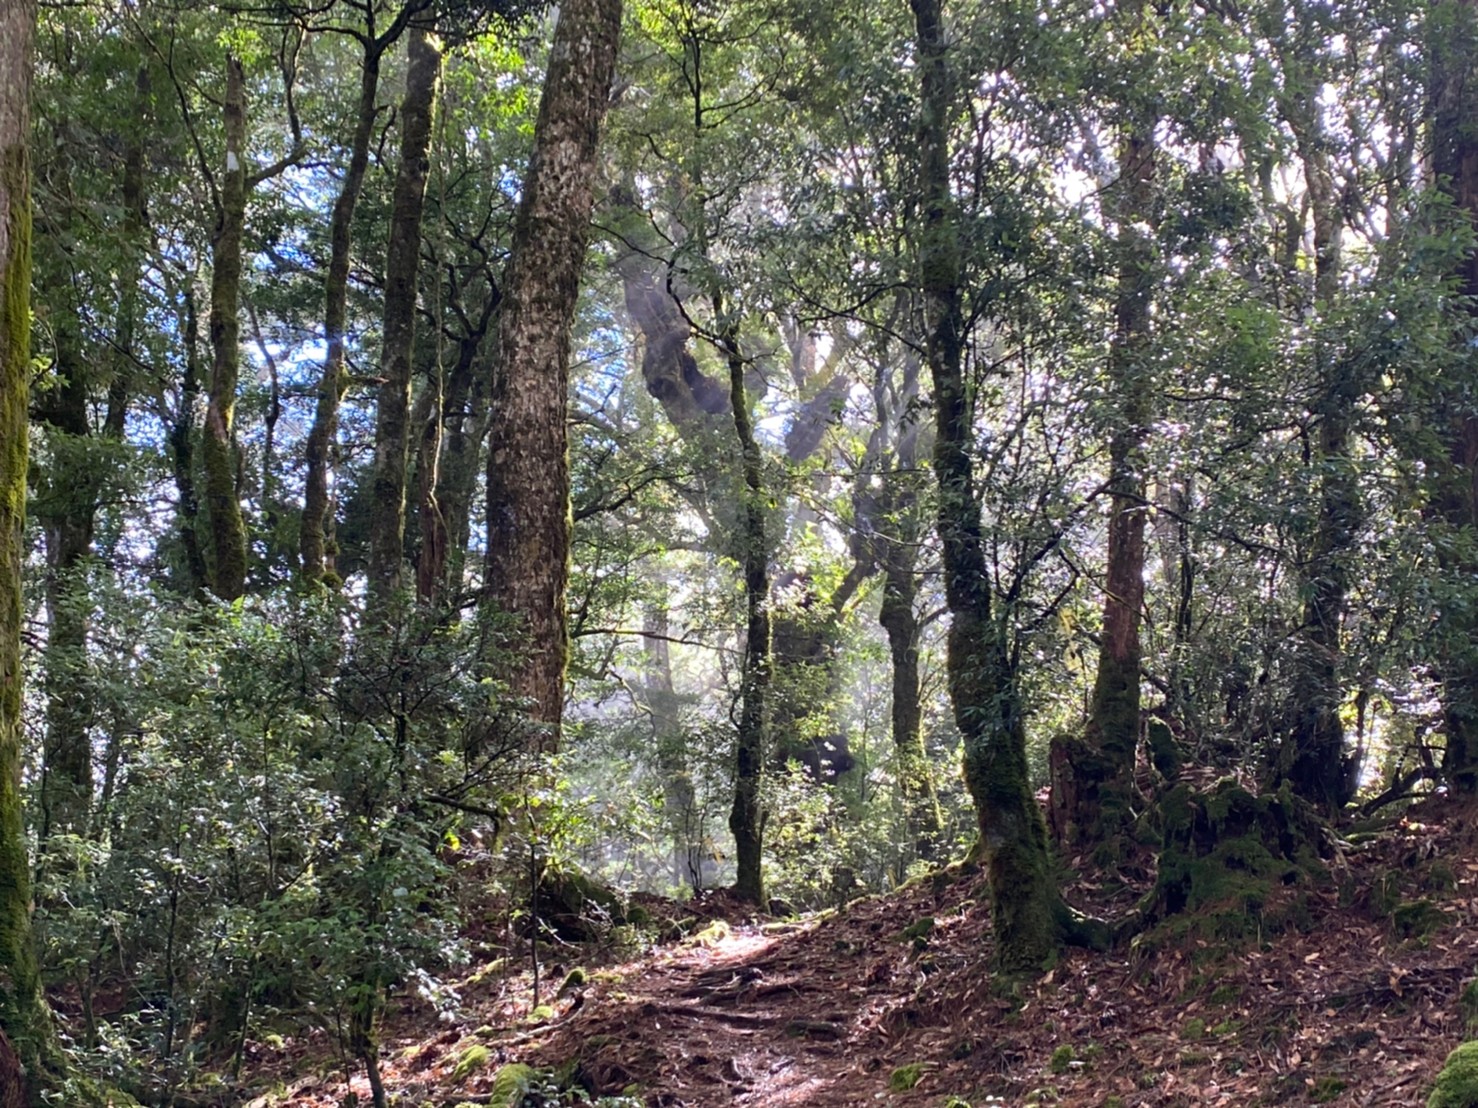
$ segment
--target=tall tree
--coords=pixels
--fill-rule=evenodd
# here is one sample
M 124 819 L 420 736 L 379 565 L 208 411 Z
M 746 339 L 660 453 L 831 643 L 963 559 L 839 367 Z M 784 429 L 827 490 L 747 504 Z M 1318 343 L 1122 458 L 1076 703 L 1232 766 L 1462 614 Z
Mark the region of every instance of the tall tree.
M 244 593 L 247 565 L 246 527 L 238 495 L 237 469 L 233 427 L 240 358 L 239 321 L 240 290 L 243 265 L 242 249 L 247 193 L 247 135 L 245 77 L 240 59 L 227 57 L 224 109 L 226 146 L 220 185 L 211 180 L 217 222 L 212 238 L 212 275 L 209 331 L 212 360 L 207 395 L 208 402 L 201 450 L 208 542 L 208 564 L 212 591 L 223 600 L 235 600 Z
M 385 55 L 405 31 L 412 19 L 426 9 L 431 0 L 409 0 L 397 8 L 384 30 L 378 30 L 377 15 L 382 14 L 377 5 L 362 5 L 363 24 L 346 31 L 361 47 L 360 76 L 353 126 L 344 172 L 330 218 L 330 257 L 324 280 L 324 327 L 325 359 L 317 390 L 315 413 L 305 444 L 304 504 L 299 535 L 300 572 L 307 582 L 320 582 L 334 570 L 335 555 L 332 480 L 341 406 L 348 384 L 348 299 L 354 217 L 364 185 L 377 118 L 380 75 Z
M 410 64 L 400 118 L 402 128 L 400 158 L 394 190 L 386 265 L 379 399 L 376 421 L 371 535 L 367 574 L 371 603 L 383 605 L 400 588 L 406 520 L 406 488 L 410 449 L 410 403 L 422 216 L 428 172 L 432 117 L 441 58 L 439 44 L 429 32 L 417 26 L 409 35 Z
M 43 997 L 31 925 L 31 877 L 21 793 L 22 699 L 21 636 L 23 624 L 22 577 L 28 450 L 28 408 L 30 369 L 30 296 L 31 234 L 29 132 L 35 6 L 28 0 L 9 0 L 0 7 L 0 1031 L 11 1043 L 23 1069 L 0 1050 L 0 1101 L 40 1105 L 42 1093 L 60 1071 L 56 1042 Z
M 598 135 L 609 103 L 621 18 L 621 0 L 575 0 L 560 7 L 535 133 L 534 148 L 522 188 L 500 318 L 498 364 L 492 390 L 487 518 L 488 558 L 485 604 L 519 622 L 522 651 L 509 676 L 513 692 L 529 701 L 533 719 L 546 726 L 545 742 L 558 745 L 568 644 L 566 603 L 571 523 L 567 418 L 571 331 L 590 225 Z
M 1024 706 L 1006 621 L 995 609 L 973 469 L 974 411 L 965 377 L 966 329 L 961 233 L 952 195 L 950 165 L 950 125 L 959 100 L 950 65 L 951 48 L 940 0 L 910 0 L 915 23 L 921 99 L 917 169 L 922 218 L 918 230 L 919 276 L 926 330 L 926 358 L 932 377 L 936 427 L 934 466 L 938 488 L 937 525 L 943 553 L 946 600 L 951 617 L 947 648 L 947 678 L 955 719 L 964 741 L 966 781 L 976 807 L 979 830 L 977 850 L 989 869 L 997 965 L 1008 973 L 1040 969 L 1053 959 L 1063 936 L 1063 904 L 1052 874 L 1045 825 L 1031 789 L 1027 766 Z
M 1119 173 L 1108 197 L 1116 227 L 1117 271 L 1107 375 L 1113 422 L 1109 445 L 1109 505 L 1102 633 L 1083 746 L 1053 744 L 1053 826 L 1066 845 L 1103 847 L 1112 859 L 1130 822 L 1134 766 L 1140 731 L 1142 645 L 1140 616 L 1144 601 L 1145 532 L 1148 509 L 1144 446 L 1153 407 L 1154 386 L 1148 361 L 1154 283 L 1155 120 L 1142 109 L 1129 108 L 1120 126 Z M 1132 20 L 1132 37 L 1145 35 L 1142 18 Z
M 1478 4 L 1472 0 L 1439 0 L 1429 11 L 1427 35 L 1430 57 L 1429 105 L 1432 166 L 1438 188 L 1444 190 L 1460 214 L 1478 231 L 1478 78 Z M 1448 570 L 1468 582 L 1473 571 L 1472 536 L 1478 529 L 1478 417 L 1471 394 L 1475 351 L 1467 342 L 1459 355 L 1457 378 L 1441 390 L 1447 410 L 1445 424 L 1439 423 L 1439 450 L 1431 460 L 1438 485 L 1433 514 L 1455 534 L 1469 533 L 1469 544 L 1446 542 Z M 1478 794 L 1478 640 L 1471 602 L 1450 604 L 1441 616 L 1442 657 L 1438 665 L 1447 744 L 1442 768 L 1452 788 L 1469 798 Z M 1478 251 L 1471 249 L 1456 273 L 1468 312 L 1478 319 Z

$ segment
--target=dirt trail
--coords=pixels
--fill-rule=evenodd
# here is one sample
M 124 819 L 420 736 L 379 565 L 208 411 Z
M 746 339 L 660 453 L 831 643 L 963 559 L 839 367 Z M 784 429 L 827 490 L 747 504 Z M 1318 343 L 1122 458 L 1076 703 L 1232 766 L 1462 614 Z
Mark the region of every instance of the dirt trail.
M 590 974 L 585 985 L 565 991 L 546 1027 L 519 1023 L 528 1003 L 506 978 L 496 992 L 468 998 L 468 1022 L 448 1028 L 406 1011 L 385 1051 L 387 1084 L 408 1106 L 486 1103 L 498 1066 L 514 1061 L 558 1069 L 576 1061 L 583 1081 L 607 1096 L 634 1086 L 652 1108 L 852 1108 L 869 1104 L 943 1106 L 953 1096 L 976 1108 L 1011 1105 L 1124 1106 L 1281 1105 L 1420 1106 L 1448 1051 L 1471 1034 L 1462 995 L 1478 971 L 1478 850 L 1471 839 L 1413 824 L 1372 849 L 1350 852 L 1347 865 L 1319 888 L 1304 890 L 1308 915 L 1299 929 L 1224 950 L 1201 940 L 1102 954 L 1070 952 L 1053 971 L 1007 999 L 997 995 L 989 975 L 989 913 L 981 877 L 926 882 L 799 923 L 725 925 Z M 345 1086 L 327 1078 L 285 1103 L 316 1108 L 344 1103 Z M 469 1049 L 487 1048 L 484 1064 L 459 1078 L 454 1071 Z M 1415 923 L 1388 903 L 1396 879 L 1402 905 L 1425 905 Z M 917 1082 L 911 1090 L 896 1088 L 899 1068 Z

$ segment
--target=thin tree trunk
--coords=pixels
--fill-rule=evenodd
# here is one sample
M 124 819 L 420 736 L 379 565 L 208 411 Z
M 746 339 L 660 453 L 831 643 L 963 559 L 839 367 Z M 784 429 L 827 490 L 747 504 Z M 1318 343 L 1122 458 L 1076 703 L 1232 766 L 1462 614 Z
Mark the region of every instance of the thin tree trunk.
M 518 622 L 522 653 L 508 674 L 513 693 L 527 700 L 533 720 L 545 726 L 541 743 L 558 747 L 567 651 L 565 599 L 569 569 L 570 495 L 566 413 L 572 324 L 589 231 L 598 135 L 609 101 L 621 12 L 621 0 L 571 0 L 561 8 L 535 131 L 533 152 L 518 211 L 500 321 L 500 355 L 492 391 L 491 449 L 488 473 L 488 558 L 485 603 Z
M 177 412 L 168 433 L 169 451 L 177 498 L 176 523 L 181 547 L 183 575 L 180 592 L 196 597 L 206 586 L 207 570 L 199 536 L 199 500 L 195 482 L 194 455 L 196 413 L 201 389 L 199 316 L 194 287 L 186 287 L 183 298 L 182 341 L 184 348 L 184 369 Z
M 922 101 L 918 168 L 924 217 L 918 231 L 923 305 L 927 329 L 926 355 L 933 379 L 937 430 L 934 457 L 938 494 L 938 529 L 942 545 L 946 599 L 951 616 L 947 650 L 947 676 L 956 722 L 964 742 L 966 781 L 977 810 L 979 839 L 976 850 L 986 863 L 991 887 L 997 966 L 1008 972 L 1039 970 L 1054 958 L 1062 938 L 1062 901 L 1052 876 L 1045 827 L 1029 783 L 1021 693 L 1009 642 L 1006 613 L 994 613 L 972 465 L 973 413 L 963 373 L 965 340 L 959 232 L 950 189 L 948 138 L 953 96 L 941 0 L 910 0 L 915 20 Z
M 23 626 L 22 577 L 28 449 L 28 398 L 30 373 L 30 256 L 31 248 L 29 114 L 35 8 L 29 0 L 15 0 L 0 6 L 0 1033 L 0 1042 L 8 1038 L 16 1055 L 0 1049 L 0 1098 L 9 1103 L 40 1104 L 40 1095 L 55 1085 L 64 1067 L 43 997 L 31 925 L 31 876 L 21 795 L 22 705 L 21 635 Z
M 351 142 L 349 162 L 330 219 L 330 259 L 325 281 L 324 337 L 326 346 L 325 362 L 318 389 L 314 419 L 305 443 L 305 485 L 299 544 L 302 577 L 309 582 L 324 582 L 334 570 L 332 475 L 340 406 L 347 386 L 346 357 L 347 308 L 353 216 L 362 190 L 377 113 L 376 109 L 382 50 L 373 39 L 365 45 L 355 126 Z
M 227 89 L 224 107 L 226 151 L 212 245 L 213 267 L 209 326 L 212 360 L 205 425 L 201 448 L 209 547 L 208 561 L 212 591 L 223 600 L 235 600 L 244 593 L 247 556 L 246 529 L 238 497 L 236 456 L 233 438 L 234 409 L 239 370 L 239 309 L 246 196 L 246 99 L 242 63 L 233 57 L 227 59 Z
M 38 407 L 53 446 L 52 462 L 34 508 L 44 536 L 47 563 L 46 588 L 47 633 L 44 668 L 47 697 L 46 729 L 43 749 L 40 834 L 43 842 L 54 834 L 85 834 L 93 789 L 90 730 L 92 701 L 86 686 L 86 650 L 91 602 L 85 599 L 84 565 L 93 543 L 98 492 L 97 459 L 89 456 L 90 429 L 85 371 L 76 352 L 77 321 L 74 315 L 54 326 L 56 371 L 60 384 Z
M 1316 530 L 1302 570 L 1305 602 L 1287 736 L 1278 754 L 1277 776 L 1290 782 L 1294 791 L 1332 817 L 1344 806 L 1355 792 L 1344 753 L 1344 734 L 1340 713 L 1345 691 L 1341 680 L 1342 630 L 1349 583 L 1349 559 L 1361 513 L 1350 453 L 1350 416 L 1357 394 L 1357 383 L 1346 367 L 1336 363 L 1328 340 L 1316 333 L 1314 352 L 1318 394 L 1313 408 L 1317 423 L 1311 458 L 1319 498 Z M 1306 180 L 1314 236 L 1314 314 L 1326 317 L 1338 294 L 1343 225 L 1315 94 L 1311 92 L 1288 110 Z
M 919 666 L 919 624 L 916 608 L 918 587 L 916 571 L 920 536 L 914 492 L 900 488 L 909 478 L 896 470 L 884 476 L 884 489 L 890 521 L 881 560 L 885 583 L 878 622 L 887 635 L 891 661 L 891 732 L 899 767 L 899 788 L 916 857 L 927 860 L 938 859 L 943 822 L 924 743 Z
M 1114 309 L 1115 331 L 1109 355 L 1108 374 L 1117 411 L 1110 442 L 1110 500 L 1102 638 L 1082 749 L 1057 739 L 1052 759 L 1054 829 L 1065 846 L 1101 848 L 1100 862 L 1118 858 L 1132 818 L 1133 775 L 1140 730 L 1141 676 L 1141 614 L 1144 598 L 1145 530 L 1147 513 L 1143 445 L 1151 417 L 1153 386 L 1145 360 L 1151 327 L 1154 245 L 1147 227 L 1152 223 L 1155 170 L 1154 120 L 1144 119 L 1127 126 L 1121 143 L 1116 202 L 1118 269 Z
M 429 165 L 431 122 L 441 61 L 440 49 L 434 37 L 421 28 L 414 28 L 409 35 L 409 65 L 406 90 L 400 115 L 402 130 L 400 159 L 392 205 L 385 288 L 382 350 L 374 461 L 372 523 L 367 572 L 370 606 L 385 606 L 400 588 L 406 518 L 406 489 L 409 458 L 409 419 L 422 216 Z
M 769 560 L 769 546 L 765 516 L 766 499 L 761 452 L 755 436 L 745 383 L 745 366 L 733 324 L 724 326 L 723 343 L 729 369 L 730 401 L 737 440 L 740 446 L 743 478 L 740 549 L 745 584 L 746 634 L 741 687 L 741 706 L 735 741 L 735 782 L 729 825 L 736 843 L 736 895 L 754 904 L 765 906 L 762 853 L 766 820 L 762 792 L 768 733 L 768 697 L 772 671 Z M 715 296 L 715 318 L 724 317 L 721 300 Z

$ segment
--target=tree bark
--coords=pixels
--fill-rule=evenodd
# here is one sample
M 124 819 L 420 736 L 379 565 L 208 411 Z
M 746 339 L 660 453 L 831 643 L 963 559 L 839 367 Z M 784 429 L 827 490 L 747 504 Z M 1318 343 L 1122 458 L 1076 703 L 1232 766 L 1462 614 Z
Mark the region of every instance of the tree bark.
M 22 580 L 28 451 L 28 399 L 30 372 L 30 280 L 31 248 L 29 114 L 35 9 L 30 0 L 15 0 L 0 6 L 0 1030 L 14 1048 L 15 1057 L 0 1051 L 0 1095 L 8 1103 L 39 1104 L 64 1068 L 43 996 L 31 926 L 31 876 L 21 795 L 22 717 L 22 674 L 20 648 L 23 623 Z
M 409 459 L 409 419 L 422 216 L 429 165 L 431 125 L 441 61 L 440 47 L 431 34 L 417 27 L 409 35 L 409 71 L 400 117 L 402 127 L 400 161 L 393 197 L 384 294 L 383 341 L 375 442 L 371 536 L 367 571 L 369 604 L 375 608 L 388 604 L 400 587 L 406 522 L 406 488 Z
M 184 289 L 181 317 L 181 341 L 184 348 L 184 367 L 175 419 L 168 432 L 169 453 L 177 496 L 176 527 L 179 536 L 182 562 L 179 592 L 197 597 L 205 587 L 208 573 L 199 536 L 199 499 L 195 481 L 194 453 L 196 414 L 200 390 L 200 349 L 199 316 L 194 287 Z
M 212 361 L 206 417 L 201 449 L 208 537 L 210 588 L 221 600 L 234 601 L 244 594 L 247 563 L 246 527 L 238 496 L 236 454 L 233 438 L 234 405 L 239 373 L 239 310 L 246 197 L 246 96 L 241 60 L 231 57 L 227 59 L 227 86 L 224 106 L 226 150 L 212 242 L 213 265 L 209 327 Z
M 1133 774 L 1140 731 L 1141 677 L 1141 615 L 1144 599 L 1145 531 L 1147 512 L 1143 446 L 1153 407 L 1153 385 L 1146 362 L 1154 284 L 1153 197 L 1155 178 L 1154 119 L 1141 119 L 1127 125 L 1121 142 L 1116 204 L 1118 269 L 1114 308 L 1115 329 L 1108 360 L 1108 376 L 1116 413 L 1110 441 L 1110 501 L 1102 637 L 1082 750 L 1053 755 L 1054 828 L 1064 846 L 1100 848 L 1105 862 L 1117 857 L 1132 817 Z
M 745 382 L 745 363 L 738 345 L 737 328 L 732 324 L 723 325 L 722 338 L 729 369 L 729 393 L 736 435 L 741 451 L 743 480 L 740 545 L 745 586 L 746 634 L 741 686 L 741 703 L 736 735 L 734 797 L 728 824 L 736 843 L 736 895 L 756 905 L 765 905 L 762 853 L 766 817 L 762 792 L 769 723 L 768 698 L 772 672 L 769 559 L 762 456 L 755 436 Z M 715 318 L 725 317 L 720 297 L 715 296 Z
M 1478 229 L 1478 133 L 1473 122 L 1478 116 L 1478 3 L 1473 0 L 1441 0 L 1432 7 L 1430 32 L 1432 85 L 1429 97 L 1433 174 L 1456 208 Z M 1439 620 L 1441 652 L 1437 667 L 1446 734 L 1443 773 L 1452 789 L 1470 798 L 1478 795 L 1478 622 L 1470 605 L 1446 607 Z M 1453 397 L 1444 434 L 1445 455 L 1431 459 L 1438 486 L 1432 513 L 1453 531 L 1478 529 L 1478 421 L 1469 398 Z M 1457 274 L 1469 311 L 1478 316 L 1478 250 L 1470 251 Z M 1477 568 L 1470 561 L 1445 567 L 1469 582 Z M 1470 381 L 1475 356 L 1470 344 L 1463 348 Z
M 318 388 L 314 419 L 305 443 L 305 465 L 304 507 L 300 527 L 299 548 L 302 578 L 311 583 L 323 582 L 334 572 L 332 473 L 340 407 L 347 386 L 346 359 L 347 304 L 353 217 L 365 178 L 375 121 L 381 60 L 384 47 L 371 37 L 364 44 L 358 105 L 348 164 L 330 218 L 330 259 L 325 281 L 324 337 L 326 348 L 324 365 Z
M 918 244 L 921 286 L 926 327 L 926 356 L 933 380 L 937 431 L 934 460 L 938 491 L 937 524 L 943 550 L 946 601 L 952 617 L 947 646 L 947 676 L 955 718 L 964 742 L 966 781 L 977 810 L 979 838 L 976 850 L 989 871 L 997 966 L 1005 972 L 1038 971 L 1054 959 L 1062 938 L 1062 901 L 1052 876 L 1045 827 L 1029 783 L 1022 700 L 1005 614 L 994 612 L 972 464 L 973 412 L 963 373 L 965 345 L 960 235 L 951 195 L 949 167 L 949 122 L 955 99 L 948 62 L 949 49 L 939 0 L 910 0 L 916 26 L 921 98 L 918 169 L 923 215 Z
M 570 0 L 560 12 L 535 131 L 534 148 L 517 215 L 500 319 L 500 356 L 492 391 L 488 488 L 488 555 L 485 605 L 517 621 L 521 654 L 507 673 L 513 694 L 527 700 L 532 719 L 544 727 L 541 744 L 558 747 L 568 646 L 565 601 L 569 569 L 570 497 L 566 410 L 572 325 L 589 232 L 598 134 L 609 102 L 621 13 L 621 0 Z

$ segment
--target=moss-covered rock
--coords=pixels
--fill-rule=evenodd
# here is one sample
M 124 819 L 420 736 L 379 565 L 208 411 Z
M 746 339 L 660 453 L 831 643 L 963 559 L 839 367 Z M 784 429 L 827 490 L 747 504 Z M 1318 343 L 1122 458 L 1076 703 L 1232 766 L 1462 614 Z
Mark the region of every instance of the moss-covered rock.
M 489 1108 L 520 1108 L 525 1096 L 535 1084 L 538 1078 L 538 1071 L 532 1067 L 521 1063 L 513 1063 L 503 1066 L 495 1075 L 487 1102 Z
M 1459 1046 L 1449 1054 L 1427 1101 L 1427 1108 L 1478 1108 L 1478 1041 L 1470 1041 Z
M 458 1058 L 452 1072 L 453 1081 L 463 1081 L 472 1074 L 486 1068 L 491 1059 L 491 1052 L 487 1046 L 480 1044 L 475 1044 L 466 1048 Z

